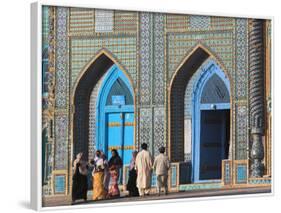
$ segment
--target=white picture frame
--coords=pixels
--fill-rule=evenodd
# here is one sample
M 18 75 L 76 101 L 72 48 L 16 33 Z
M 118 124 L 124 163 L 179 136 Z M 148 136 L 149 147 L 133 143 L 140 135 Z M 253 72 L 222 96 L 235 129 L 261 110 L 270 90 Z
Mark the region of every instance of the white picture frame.
M 41 151 L 42 141 L 42 134 L 41 136 L 42 124 L 41 116 L 42 110 L 41 104 L 42 96 L 42 86 L 41 82 L 42 78 L 42 50 L 41 46 L 42 42 L 42 11 L 41 9 L 43 5 L 55 6 L 78 7 L 108 9 L 119 9 L 143 11 L 145 10 L 141 7 L 140 9 L 132 7 L 125 8 L 116 6 L 117 5 L 111 6 L 101 3 L 97 5 L 93 4 L 83 4 L 78 1 L 75 3 L 65 3 L 61 1 L 53 2 L 55 1 L 46 1 L 42 0 L 31 4 L 31 80 L 31 154 L 31 208 L 38 211 L 45 210 L 73 209 L 99 207 L 110 206 L 113 204 L 88 204 L 76 206 L 67 206 L 45 207 L 42 206 L 42 185 L 41 181 L 42 171 L 42 155 Z M 274 17 L 268 16 L 243 15 L 239 16 L 235 14 L 230 14 L 187 11 L 181 11 L 165 9 L 158 10 L 148 8 L 144 11 L 152 12 L 161 12 L 185 14 L 204 15 L 212 16 L 213 15 L 219 15 L 232 17 L 257 18 L 270 19 L 272 23 L 272 28 L 274 31 Z M 209 197 L 193 198 L 153 201 L 145 201 L 114 203 L 113 205 L 119 206 L 126 205 L 147 204 L 169 202 L 190 201 L 211 199 L 224 199 L 227 197 L 221 196 L 214 197 Z M 229 196 L 226 198 L 236 197 L 240 198 L 258 196 L 272 196 L 274 192 L 274 178 L 272 178 L 272 193 L 260 194 L 236 195 Z M 272 35 L 272 53 L 271 64 L 273 64 L 273 53 L 274 45 L 273 32 Z M 274 68 L 272 65 L 272 75 L 274 75 Z M 270 87 L 273 88 L 273 81 Z M 274 148 L 274 144 L 272 140 L 272 145 Z M 274 177 L 274 170 L 273 173 L 272 177 Z

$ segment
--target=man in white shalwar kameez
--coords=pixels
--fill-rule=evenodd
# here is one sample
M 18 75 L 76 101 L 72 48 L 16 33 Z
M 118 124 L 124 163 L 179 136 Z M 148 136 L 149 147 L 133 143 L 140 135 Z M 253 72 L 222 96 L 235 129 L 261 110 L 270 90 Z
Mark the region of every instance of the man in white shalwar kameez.
M 148 195 L 151 185 L 151 177 L 152 167 L 153 165 L 151 156 L 149 152 L 148 150 L 147 152 L 147 145 L 148 144 L 144 143 L 141 145 L 142 151 L 139 152 L 136 157 L 136 165 L 135 165 L 137 173 L 137 186 L 139 191 L 139 195 L 141 196 Z

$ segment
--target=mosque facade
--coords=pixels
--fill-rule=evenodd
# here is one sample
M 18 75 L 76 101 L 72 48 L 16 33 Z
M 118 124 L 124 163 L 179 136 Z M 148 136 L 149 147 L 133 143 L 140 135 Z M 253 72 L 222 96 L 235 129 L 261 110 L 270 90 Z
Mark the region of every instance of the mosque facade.
M 55 196 L 71 196 L 72 165 L 77 153 L 82 152 L 85 160 L 93 159 L 95 150 L 103 150 L 109 158 L 111 149 L 117 149 L 123 160 L 122 178 L 119 185 L 125 185 L 128 177 L 128 166 L 133 150 L 139 150 L 141 143 L 147 143 L 149 152 L 156 157 L 159 147 L 164 146 L 171 162 L 169 173 L 169 191 L 175 191 L 270 186 L 272 170 L 271 155 L 271 20 L 178 14 L 47 6 L 43 6 L 42 11 L 42 155 L 42 197 Z M 153 173 L 152 180 L 152 188 L 156 186 L 156 179 Z

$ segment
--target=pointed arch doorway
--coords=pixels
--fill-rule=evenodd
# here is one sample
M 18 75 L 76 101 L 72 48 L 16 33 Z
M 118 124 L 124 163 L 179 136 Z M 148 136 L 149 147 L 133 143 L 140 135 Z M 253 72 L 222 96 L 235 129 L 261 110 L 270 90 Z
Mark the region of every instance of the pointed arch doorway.
M 71 112 L 72 116 L 71 120 L 72 138 L 71 136 L 72 141 L 70 165 L 71 165 L 76 156 L 79 152 L 83 152 L 83 160 L 89 160 L 89 145 L 90 137 L 89 132 L 90 124 L 89 126 L 90 104 L 90 99 L 92 92 L 96 85 L 98 85 L 101 79 L 105 79 L 108 75 L 113 69 L 118 70 L 118 74 L 121 80 L 117 82 L 121 82 L 119 86 L 126 85 L 126 86 L 130 92 L 133 102 L 134 103 L 133 81 L 129 75 L 125 70 L 110 53 L 105 50 L 101 50 L 84 68 L 81 72 L 76 81 L 73 88 L 72 97 L 73 97 L 72 101 Z M 106 143 L 99 138 L 98 144 L 95 144 L 95 149 L 100 148 L 104 151 L 105 146 L 100 145 Z M 133 146 L 134 144 L 134 133 L 135 125 L 127 127 L 133 129 Z M 135 104 L 133 104 L 133 113 L 135 109 Z M 130 119 L 134 119 L 134 116 L 130 116 L 129 115 Z M 95 124 L 99 127 L 102 126 L 97 123 Z M 115 85 L 114 89 L 119 85 Z M 104 122 L 104 130 L 106 130 Z M 130 105 L 130 111 L 132 108 Z M 104 136 L 103 140 L 106 138 Z M 105 135 L 105 131 L 103 134 Z
M 199 43 L 183 60 L 171 79 L 168 91 L 169 114 L 168 118 L 169 134 L 169 156 L 172 162 L 181 162 L 180 177 L 180 183 L 182 184 L 198 182 L 213 181 L 221 180 L 221 171 L 218 172 L 222 159 L 227 158 L 226 155 L 222 155 L 223 151 L 217 154 L 218 158 L 214 167 L 208 166 L 205 170 L 216 168 L 216 175 L 206 174 L 205 176 L 201 174 L 204 166 L 200 166 L 200 156 L 201 158 L 201 163 L 207 162 L 208 158 L 203 158 L 203 156 L 213 155 L 210 147 L 220 146 L 219 143 L 214 141 L 214 144 L 208 144 L 209 142 L 201 143 L 201 138 L 204 142 L 204 136 L 208 137 L 209 133 L 206 133 L 208 131 L 213 133 L 212 128 L 206 121 L 219 116 L 221 117 L 222 124 L 218 125 L 221 129 L 224 123 L 227 128 L 225 135 L 227 143 L 230 139 L 230 135 L 231 124 L 230 120 L 231 108 L 231 101 L 229 97 L 228 104 L 224 103 L 214 106 L 214 103 L 206 102 L 210 108 L 209 110 L 202 102 L 202 109 L 200 109 L 201 105 L 201 95 L 200 96 L 193 97 L 191 111 L 195 111 L 199 108 L 200 116 L 194 112 L 190 120 L 190 129 L 185 130 L 185 92 L 188 84 L 192 82 L 192 78 L 199 68 L 205 64 L 209 60 L 215 60 L 216 68 L 223 67 L 223 70 L 216 74 L 213 80 L 208 81 L 204 81 L 206 86 L 206 82 L 209 82 L 209 86 L 205 87 L 196 83 L 197 87 L 199 87 L 202 95 L 203 88 L 209 87 L 214 84 L 211 82 L 224 82 L 223 84 L 228 90 L 227 94 L 230 98 L 230 81 L 222 64 L 217 65 L 218 62 L 210 51 Z M 190 141 L 189 139 L 191 149 L 189 154 L 191 154 L 190 160 L 185 158 L 186 150 L 185 137 L 186 135 L 190 136 Z M 222 72 L 227 81 L 225 83 L 224 80 L 218 81 L 221 77 Z M 213 107 L 218 110 L 218 109 L 222 110 L 220 115 L 215 114 L 220 112 L 214 110 Z M 208 96 L 209 89 L 205 89 L 204 92 Z M 208 149 L 199 149 L 203 146 L 210 148 Z M 200 101 L 197 105 L 194 100 Z M 228 106 L 224 109 L 219 107 Z M 205 134 L 200 137 L 201 132 Z M 221 150 L 226 150 L 227 148 L 223 149 L 221 146 Z M 190 95 L 192 97 L 192 89 Z M 217 148 L 214 153 L 219 150 Z
M 220 181 L 221 177 L 221 160 L 228 158 L 229 143 L 230 137 L 230 85 L 227 77 L 214 61 L 209 60 L 207 64 L 204 66 L 203 71 L 197 80 L 194 86 L 194 90 L 192 96 L 193 105 L 192 118 L 192 164 L 193 168 L 192 173 L 193 173 L 192 178 L 193 182 L 202 182 L 218 180 Z
M 116 149 L 123 161 L 123 165 L 129 164 L 132 152 L 134 148 L 134 102 L 133 89 L 131 84 L 126 75 L 114 64 L 109 70 L 106 75 L 101 86 L 98 96 L 96 108 L 97 112 L 96 121 L 96 128 L 97 132 L 96 137 L 97 144 L 96 145 L 96 149 L 103 150 L 110 160 L 111 154 L 111 150 Z

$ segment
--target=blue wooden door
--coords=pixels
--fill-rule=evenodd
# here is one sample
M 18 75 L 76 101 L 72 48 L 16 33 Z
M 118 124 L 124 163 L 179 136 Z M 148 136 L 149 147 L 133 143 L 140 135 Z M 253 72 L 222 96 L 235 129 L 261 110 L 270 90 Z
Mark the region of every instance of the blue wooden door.
M 199 178 L 200 180 L 219 179 L 221 178 L 221 162 L 224 158 L 225 152 L 225 147 L 227 143 L 226 138 L 226 114 L 225 110 L 201 110 L 201 119 L 200 142 L 200 163 Z
M 134 143 L 134 113 L 130 112 L 117 112 L 112 113 L 107 113 L 107 136 L 106 134 L 107 154 L 109 160 L 111 157 L 111 151 L 112 149 L 116 149 L 118 151 L 119 155 L 122 159 L 123 163 L 123 165 L 126 165 L 130 163 L 130 161 L 132 154 Z

